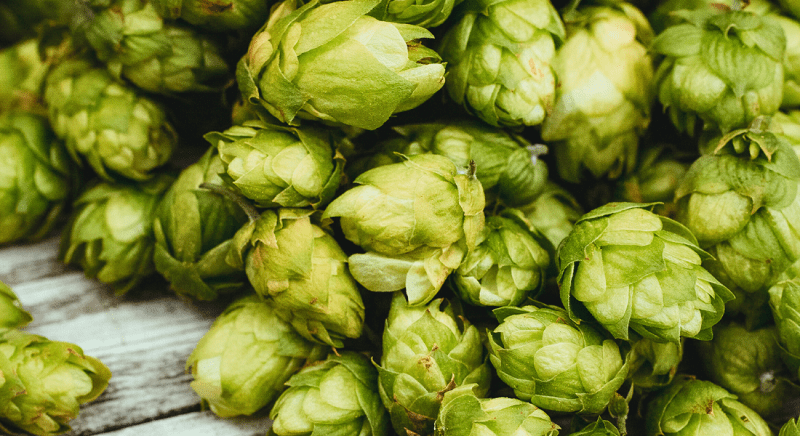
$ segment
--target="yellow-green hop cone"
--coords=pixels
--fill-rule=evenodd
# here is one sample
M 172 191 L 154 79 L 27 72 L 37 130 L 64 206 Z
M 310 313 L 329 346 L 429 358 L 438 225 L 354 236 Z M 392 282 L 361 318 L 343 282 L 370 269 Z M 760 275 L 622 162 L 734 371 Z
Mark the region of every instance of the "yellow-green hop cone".
M 223 293 L 235 291 L 244 285 L 246 277 L 243 271 L 230 265 L 226 259 L 233 247 L 233 236 L 247 221 L 247 216 L 240 206 L 229 198 L 217 192 L 204 188 L 203 183 L 222 187 L 223 181 L 219 174 L 223 172 L 223 164 L 215 148 L 211 147 L 198 162 L 183 170 L 162 199 L 155 214 L 153 225 L 155 239 L 154 266 L 170 283 L 170 288 L 180 295 L 201 300 L 213 300 Z
M 177 143 L 177 134 L 167 119 L 164 109 L 152 100 L 140 94 L 128 85 L 115 81 L 108 72 L 86 60 L 67 60 L 56 66 L 49 74 L 46 81 L 44 98 L 48 108 L 50 121 L 57 136 L 64 140 L 68 151 L 76 162 L 87 162 L 103 179 L 112 180 L 118 176 L 136 180 L 146 180 L 152 176 L 151 172 L 168 161 Z
M 198 394 L 214 413 L 221 417 L 228 417 L 253 414 L 276 399 L 285 388 L 284 383 L 305 364 L 324 358 L 325 348 L 308 341 L 299 336 L 290 325 L 280 319 L 273 304 L 256 295 L 250 295 L 233 302 L 218 318 L 199 342 L 187 361 L 186 368 L 194 376 L 190 386 Z
M 16 108 L 25 110 L 38 109 L 42 95 L 42 87 L 48 67 L 47 63 L 42 58 L 39 51 L 39 41 L 35 39 L 29 39 L 0 51 L 0 111 L 5 111 Z
M 800 436 L 800 428 L 798 425 L 797 418 L 791 419 L 782 426 L 778 435 L 779 436 Z
M 314 119 L 372 130 L 381 126 L 395 113 L 412 109 L 423 103 L 444 85 L 444 67 L 438 54 L 420 44 L 419 40 L 434 37 L 429 31 L 419 26 L 381 21 L 368 15 L 381 0 L 359 0 L 322 4 L 315 0 L 295 8 L 295 0 L 287 0 L 276 7 L 266 25 L 253 37 L 248 52 L 237 65 L 237 81 L 244 98 L 255 104 L 261 104 L 283 123 L 297 124 L 301 118 Z
M 765 421 L 754 411 L 736 400 L 736 396 L 711 382 L 699 380 L 685 376 L 680 376 L 668 388 L 660 392 L 648 405 L 645 436 L 679 436 L 702 435 L 729 436 L 772 436 L 772 432 Z
M 0 334 L 0 370 L 4 376 L 0 388 L 0 430 L 18 429 L 37 435 L 45 436 L 67 433 L 70 429 L 68 422 L 78 416 L 80 406 L 97 398 L 106 388 L 112 373 L 104 364 L 95 358 L 85 355 L 82 349 L 74 344 L 49 340 L 43 337 L 16 330 L 6 330 Z
M 34 240 L 45 236 L 52 228 L 67 206 L 78 176 L 62 143 L 56 139 L 45 117 L 23 112 L 9 112 L 0 117 L 0 189 L 0 245 L 23 240 Z
M 412 2 L 401 0 L 382 0 L 380 4 L 369 14 L 379 19 L 397 23 L 410 24 L 428 28 L 436 27 L 444 23 L 450 16 L 454 7 L 464 0 L 424 0 Z
M 344 436 L 382 436 L 387 434 L 389 419 L 378 393 L 376 369 L 366 356 L 352 352 L 342 352 L 338 354 L 330 354 L 326 360 L 304 368 L 285 383 L 288 387 L 273 406 L 270 417 L 273 421 L 270 433 L 279 436 L 339 435 Z
M 628 355 L 630 370 L 629 377 L 635 388 L 646 391 L 656 390 L 670 384 L 677 372 L 678 366 L 682 362 L 684 341 L 676 342 L 657 342 L 646 338 L 642 338 L 633 343 L 631 351 Z
M 11 288 L 2 282 L 0 282 L 0 328 L 19 328 L 24 326 L 32 321 L 32 317 L 22 306 L 18 298 Z
M 556 79 L 552 66 L 557 47 L 563 41 L 565 34 L 564 26 L 559 15 L 549 0 L 466 0 L 455 10 L 460 19 L 444 34 L 438 48 L 447 66 L 447 79 L 445 86 L 450 98 L 492 126 L 531 126 L 540 124 L 552 110 L 555 102 Z
M 489 388 L 491 373 L 478 330 L 465 319 L 451 303 L 443 299 L 432 300 L 427 306 L 410 307 L 402 293 L 398 292 L 394 295 L 383 335 L 383 352 L 378 370 L 379 376 L 379 390 L 383 404 L 390 414 L 393 427 L 398 434 L 406 434 L 407 430 L 422 436 L 432 436 L 434 423 L 438 415 L 444 394 L 460 386 L 468 387 L 479 397 L 484 397 Z
M 514 390 L 516 396 L 546 410 L 587 414 L 599 414 L 604 410 L 615 392 L 620 388 L 628 374 L 628 363 L 624 361 L 617 344 L 612 340 L 604 337 L 588 323 L 572 323 L 564 310 L 553 306 L 500 307 L 493 311 L 500 323 L 489 335 L 489 357 L 500 378 Z
M 571 436 L 619 436 L 620 434 L 619 430 L 611 422 L 604 420 L 599 416 L 596 422 L 592 423 L 580 430 L 569 434 Z
M 678 342 L 682 336 L 708 341 L 712 337 L 711 327 L 722 318 L 725 303 L 733 298 L 733 294 L 706 270 L 700 264 L 710 256 L 700 249 L 695 238 L 687 228 L 668 218 L 657 215 L 647 210 L 652 205 L 631 203 L 610 203 L 584 215 L 559 248 L 557 261 L 561 299 L 571 319 L 595 319 L 617 339 L 630 339 L 633 331 L 644 337 L 661 342 Z
M 219 150 L 227 180 L 244 196 L 255 201 L 259 207 L 305 207 L 322 208 L 332 199 L 340 182 L 344 160 L 338 149 L 344 139 L 331 129 L 304 126 L 296 128 L 272 124 L 259 120 L 249 120 L 240 125 L 234 126 L 221 133 L 211 132 L 204 137 Z
M 476 396 L 471 385 L 466 385 L 445 393 L 440 411 L 434 425 L 434 436 L 557 436 L 559 428 L 544 411 L 527 402 L 511 398 L 480 398 Z
M 234 235 L 233 265 L 241 265 L 245 270 L 248 278 L 257 293 L 271 299 L 277 315 L 293 326 L 301 336 L 309 340 L 341 348 L 343 338 L 357 338 L 361 336 L 364 322 L 365 308 L 356 282 L 347 269 L 347 257 L 333 237 L 311 221 L 312 210 L 300 209 L 278 209 L 265 211 L 259 219 L 248 223 Z
M 60 249 L 60 258 L 66 263 L 80 266 L 88 278 L 94 278 L 113 287 L 118 294 L 124 294 L 154 272 L 153 256 L 155 241 L 153 222 L 158 204 L 164 194 L 174 181 L 174 177 L 168 174 L 160 174 L 149 181 L 140 183 L 126 182 L 115 183 L 101 182 L 89 188 L 76 200 L 70 221 L 64 231 Z
M 488 306 L 517 306 L 528 297 L 534 298 L 544 285 L 546 271 L 550 263 L 550 256 L 547 249 L 541 245 L 547 240 L 529 224 L 520 211 L 513 209 L 507 209 L 497 215 L 488 217 L 478 246 L 469 252 L 462 263 L 451 277 L 455 292 L 463 300 L 473 305 Z
M 620 3 L 613 6 L 600 6 L 579 8 L 566 15 L 567 38 L 553 61 L 553 68 L 558 79 L 554 108 L 542 125 L 542 139 L 551 145 L 556 154 L 559 173 L 565 180 L 576 182 L 582 179 L 584 167 L 595 177 L 607 176 L 615 178 L 632 171 L 635 166 L 639 138 L 648 126 L 654 93 L 652 88 L 653 60 L 647 50 L 654 33 L 643 14 L 630 3 Z
M 525 214 L 526 219 L 550 241 L 553 247 L 558 247 L 563 239 L 571 232 L 575 224 L 583 214 L 583 210 L 576 200 L 569 192 L 549 180 L 545 186 L 543 191 L 533 202 L 518 208 Z
M 702 124 L 704 130 L 716 130 L 726 133 L 733 129 L 746 127 L 752 120 L 761 115 L 770 115 L 778 110 L 782 102 L 784 74 L 782 63 L 787 42 L 782 28 L 777 22 L 746 11 L 720 11 L 706 10 L 675 12 L 684 22 L 670 26 L 653 41 L 652 51 L 663 56 L 655 76 L 658 97 L 676 128 L 693 136 Z
M 201 29 L 219 32 L 242 31 L 253 31 L 265 23 L 269 14 L 269 2 L 262 0 L 223 0 L 219 1 L 197 0 L 149 0 L 153 7 L 161 16 L 167 19 L 181 19 Z

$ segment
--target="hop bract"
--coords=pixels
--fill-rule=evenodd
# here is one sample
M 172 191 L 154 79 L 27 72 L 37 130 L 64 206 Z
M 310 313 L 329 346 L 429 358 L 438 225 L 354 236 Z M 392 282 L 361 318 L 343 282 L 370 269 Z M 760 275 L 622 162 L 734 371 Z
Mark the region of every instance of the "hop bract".
M 153 221 L 158 202 L 175 179 L 170 174 L 160 174 L 151 180 L 138 184 L 130 182 L 109 183 L 105 182 L 98 183 L 85 191 L 75 202 L 72 216 L 61 240 L 60 257 L 65 263 L 79 265 L 85 272 L 86 276 L 112 285 L 119 294 L 125 293 L 137 285 L 142 279 L 155 272 L 153 261 L 155 238 L 153 231 Z
M 0 367 L 3 377 L 0 387 L 0 431 L 11 435 L 10 430 L 20 430 L 42 436 L 46 436 L 64 433 L 70 430 L 68 422 L 78 416 L 80 406 L 97 398 L 106 388 L 112 373 L 102 362 L 85 354 L 81 348 L 74 344 L 49 340 L 43 337 L 16 330 L 0 331 Z
M 493 311 L 500 323 L 489 335 L 490 359 L 500 378 L 513 389 L 516 396 L 546 410 L 592 414 L 599 414 L 605 409 L 613 394 L 620 388 L 628 373 L 628 364 L 624 362 L 617 345 L 613 340 L 604 338 L 601 334 L 587 323 L 577 324 L 569 320 L 566 312 L 554 306 L 499 307 Z
M 11 112 L 0 118 L 0 201 L 0 245 L 17 241 L 39 239 L 49 232 L 68 204 L 77 175 L 63 144 L 56 139 L 46 119 L 40 116 L 23 112 Z
M 32 321 L 32 317 L 27 311 L 23 309 L 16 294 L 4 283 L 0 281 L 0 328 L 17 328 L 25 326 Z
M 250 120 L 239 126 L 234 126 L 221 133 L 211 132 L 204 137 L 217 148 L 224 165 L 224 170 L 235 188 L 244 196 L 253 200 L 261 207 L 323 207 L 332 199 L 340 181 L 344 160 L 338 150 L 338 144 L 343 139 L 331 131 L 313 127 L 294 128 L 274 125 L 262 121 Z
M 559 428 L 544 411 L 527 402 L 511 398 L 480 398 L 473 392 L 473 386 L 467 385 L 445 393 L 441 409 L 435 423 L 434 436 L 557 436 Z
M 619 436 L 620 434 L 618 429 L 610 422 L 598 417 L 598 420 L 578 431 L 570 434 L 572 436 Z
M 448 18 L 453 10 L 454 6 L 458 5 L 463 0 L 426 0 L 410 2 L 403 0 L 382 0 L 376 8 L 370 15 L 383 20 L 398 23 L 410 24 L 428 28 L 436 27 L 444 23 Z
M 261 104 L 282 122 L 297 124 L 299 118 L 317 119 L 372 130 L 384 124 L 392 114 L 416 108 L 444 85 L 444 67 L 437 53 L 419 44 L 416 40 L 433 38 L 432 34 L 422 27 L 381 21 L 368 15 L 381 0 L 360 0 L 323 4 L 313 0 L 294 10 L 294 0 L 288 0 L 273 11 L 267 24 L 252 40 L 248 52 L 237 66 L 237 78 L 242 95 L 252 103 Z
M 154 266 L 170 282 L 170 286 L 177 294 L 201 300 L 212 300 L 222 293 L 240 288 L 246 280 L 244 272 L 230 265 L 226 259 L 233 246 L 233 236 L 247 220 L 245 212 L 232 200 L 219 193 L 204 189 L 201 185 L 205 183 L 221 187 L 223 182 L 219 175 L 223 170 L 223 164 L 213 146 L 194 164 L 182 171 L 160 202 L 153 223 L 155 239 Z
M 635 165 L 639 138 L 649 124 L 653 95 L 652 88 L 653 62 L 647 50 L 653 35 L 652 29 L 643 14 L 631 4 L 621 3 L 615 5 L 579 8 L 566 16 L 567 40 L 559 50 L 553 62 L 553 68 L 558 79 L 555 107 L 542 126 L 542 139 L 554 145 L 560 177 L 577 183 L 582 177 L 583 168 L 587 169 L 596 177 L 607 175 L 613 178 L 632 171 Z
M 533 202 L 518 208 L 524 213 L 527 220 L 550 241 L 553 247 L 558 247 L 563 239 L 571 232 L 575 224 L 583 214 L 582 208 L 569 192 L 552 182 L 548 181 L 540 195 Z
M 86 161 L 101 177 L 111 180 L 118 175 L 135 180 L 145 180 L 151 177 L 151 171 L 168 161 L 177 143 L 177 134 L 167 119 L 163 108 L 150 99 L 139 94 L 127 85 L 118 82 L 106 71 L 85 60 L 67 60 L 56 66 L 49 74 L 46 82 L 44 98 L 49 110 L 50 121 L 57 136 L 64 140 L 68 150 L 76 162 Z
M 489 124 L 496 126 L 529 126 L 541 124 L 554 105 L 556 80 L 551 64 L 557 47 L 565 37 L 564 26 L 559 15 L 549 0 L 466 0 L 457 11 L 460 18 L 446 33 L 439 47 L 440 52 L 447 65 L 448 74 L 446 88 L 450 98 Z
M 645 337 L 662 342 L 678 342 L 682 336 L 708 341 L 712 337 L 711 327 L 722 318 L 725 302 L 733 299 L 733 294 L 700 265 L 708 255 L 698 247 L 696 240 L 690 231 L 675 221 L 647 211 L 648 205 L 632 203 L 610 203 L 584 215 L 559 248 L 558 257 L 559 280 L 562 302 L 573 319 L 596 319 L 618 339 L 630 339 L 632 330 Z
M 379 391 L 384 405 L 389 411 L 393 427 L 398 434 L 404 434 L 408 430 L 420 435 L 431 435 L 445 393 L 458 387 L 475 384 L 469 387 L 478 397 L 484 397 L 489 387 L 491 374 L 477 328 L 461 317 L 447 300 L 437 298 L 424 307 L 409 307 L 403 294 L 398 292 L 394 295 L 383 335 L 383 352 L 379 368 Z
M 288 388 L 279 398 L 269 414 L 273 421 L 270 431 L 278 436 L 329 434 L 368 436 L 382 436 L 387 434 L 389 422 L 387 413 L 381 403 L 377 385 L 377 371 L 368 358 L 363 355 L 352 352 L 343 352 L 338 355 L 330 354 L 326 360 L 304 368 L 298 373 L 292 376 L 286 384 Z
M 646 436 L 686 436 L 695 435 L 740 436 L 769 436 L 773 434 L 765 421 L 754 411 L 736 400 L 736 396 L 710 382 L 683 377 L 676 379 L 674 383 L 650 402 L 646 418 Z
M 683 18 L 684 22 L 670 26 L 653 41 L 652 50 L 664 56 L 655 75 L 658 97 L 673 123 L 680 130 L 693 135 L 701 124 L 706 131 L 715 129 L 724 133 L 736 128 L 745 127 L 759 115 L 769 115 L 777 111 L 781 104 L 783 91 L 783 60 L 786 42 L 782 28 L 776 22 L 745 11 L 731 11 L 715 13 L 710 9 L 691 12 L 675 12 L 676 16 Z
M 221 417 L 230 417 L 240 415 L 251 415 L 276 399 L 285 388 L 284 383 L 305 364 L 324 357 L 324 348 L 300 337 L 291 326 L 279 318 L 273 305 L 256 295 L 250 295 L 233 302 L 218 318 L 199 342 L 187 361 L 186 368 L 190 370 L 194 379 L 191 384 L 192 389 L 206 402 L 214 413 Z
M 797 418 L 793 418 L 788 421 L 781 429 L 778 436 L 796 436 L 800 435 L 800 428 L 798 425 Z
M 42 95 L 42 87 L 48 67 L 39 52 L 38 41 L 33 38 L 0 51 L 0 110 L 4 111 L 16 108 L 27 110 L 34 108 L 38 105 Z
M 633 343 L 631 351 L 627 356 L 630 363 L 630 378 L 636 388 L 647 391 L 659 389 L 669 384 L 673 379 L 683 358 L 684 341 L 676 342 L 657 342 L 646 338 L 642 338 Z
M 242 30 L 246 31 L 255 29 L 264 24 L 269 14 L 269 2 L 261 0 L 227 0 L 215 2 L 211 2 L 204 0 L 149 0 L 153 7 L 162 17 L 169 19 L 181 19 L 199 28 L 220 32 Z
M 785 363 L 795 375 L 800 373 L 800 309 L 800 279 L 795 278 L 790 280 L 780 282 L 769 289 L 769 302 L 777 328 L 778 337 L 781 348 L 781 353 Z
M 365 308 L 356 283 L 346 267 L 347 257 L 333 237 L 310 220 L 311 211 L 303 209 L 279 209 L 265 211 L 260 218 L 245 225 L 234 237 L 235 251 L 230 255 L 236 259 L 232 264 L 243 267 L 251 284 L 257 293 L 265 297 L 271 297 L 277 315 L 289 323 L 306 339 L 342 348 L 342 338 L 358 338 L 362 332 Z

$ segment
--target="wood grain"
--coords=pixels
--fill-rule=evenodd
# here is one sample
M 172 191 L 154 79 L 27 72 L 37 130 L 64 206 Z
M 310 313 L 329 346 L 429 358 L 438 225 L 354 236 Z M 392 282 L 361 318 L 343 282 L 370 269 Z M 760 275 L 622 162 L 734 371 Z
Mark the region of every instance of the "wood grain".
M 98 282 L 85 278 L 81 271 L 64 265 L 57 260 L 58 236 L 37 243 L 0 248 L 0 280 L 12 287 L 35 320 L 25 330 L 48 338 L 78 344 L 87 354 L 97 357 L 111 369 L 113 375 L 108 388 L 97 400 L 83 407 L 80 416 L 71 423 L 73 429 L 68 436 L 89 435 L 251 436 L 266 434 L 270 421 L 265 417 L 228 420 L 219 419 L 210 412 L 201 410 L 199 397 L 190 389 L 191 376 L 184 372 L 185 362 L 197 342 L 224 308 L 222 304 L 195 304 L 184 301 L 166 291 L 165 283 L 154 279 L 125 297 L 116 296 L 110 288 Z

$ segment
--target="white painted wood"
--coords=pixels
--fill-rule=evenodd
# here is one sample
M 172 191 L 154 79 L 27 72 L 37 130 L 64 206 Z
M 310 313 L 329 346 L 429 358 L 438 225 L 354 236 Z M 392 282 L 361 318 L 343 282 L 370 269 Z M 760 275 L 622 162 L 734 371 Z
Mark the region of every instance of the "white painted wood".
M 200 408 L 200 398 L 190 389 L 191 376 L 184 372 L 185 362 L 195 345 L 223 309 L 222 304 L 199 304 L 183 301 L 167 291 L 164 282 L 154 280 L 124 297 L 116 296 L 110 288 L 98 282 L 85 278 L 82 271 L 61 264 L 57 258 L 59 239 L 57 235 L 38 243 L 0 248 L 0 280 L 12 287 L 27 310 L 33 315 L 34 321 L 26 330 L 56 340 L 75 343 L 88 354 L 98 358 L 110 368 L 113 375 L 107 390 L 100 398 L 82 408 L 80 416 L 71 423 L 73 430 L 68 436 L 106 435 L 233 436 L 264 435 L 270 425 L 267 417 L 223 420 Z

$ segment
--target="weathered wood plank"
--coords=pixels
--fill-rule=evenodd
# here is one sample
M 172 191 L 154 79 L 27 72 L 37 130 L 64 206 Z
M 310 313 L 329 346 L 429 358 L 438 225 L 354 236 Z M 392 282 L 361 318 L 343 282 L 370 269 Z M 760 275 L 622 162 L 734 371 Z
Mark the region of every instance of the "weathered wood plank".
M 54 237 L 38 243 L 0 249 L 0 280 L 10 285 L 20 298 L 23 305 L 34 316 L 34 322 L 25 330 L 56 340 L 71 342 L 80 346 L 87 354 L 97 357 L 109 367 L 113 374 L 109 387 L 101 397 L 82 408 L 80 416 L 72 422 L 71 436 L 85 436 L 99 434 L 145 434 L 246 436 L 265 433 L 269 423 L 266 418 L 225 421 L 216 419 L 211 412 L 200 412 L 200 398 L 190 389 L 191 376 L 184 372 L 185 362 L 195 345 L 223 309 L 222 304 L 190 304 L 165 291 L 163 282 L 155 280 L 125 297 L 116 296 L 109 287 L 84 277 L 81 271 L 63 265 L 57 260 L 58 238 Z M 187 428 L 182 434 L 177 428 Z

